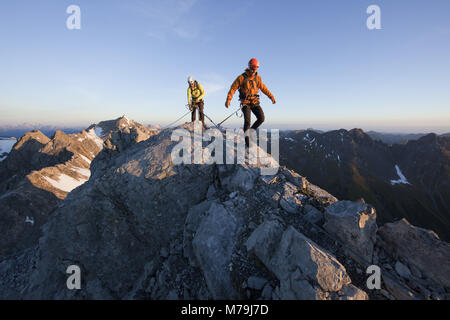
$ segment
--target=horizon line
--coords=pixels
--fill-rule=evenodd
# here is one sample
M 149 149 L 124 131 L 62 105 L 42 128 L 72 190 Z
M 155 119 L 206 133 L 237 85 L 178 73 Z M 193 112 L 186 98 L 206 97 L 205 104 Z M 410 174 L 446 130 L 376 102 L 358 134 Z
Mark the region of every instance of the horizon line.
M 440 135 L 450 133 L 450 128 L 442 128 L 442 126 L 430 127 L 413 126 L 409 127 L 399 126 L 399 129 L 393 130 L 391 125 L 389 130 L 381 128 L 375 129 L 378 126 L 368 126 L 371 128 L 364 128 L 365 126 L 339 126 L 333 127 L 330 125 L 322 125 L 314 126 L 314 124 L 298 124 L 298 128 L 293 124 L 281 124 L 277 125 L 268 123 L 265 129 L 277 129 L 281 131 L 291 131 L 312 130 L 326 132 L 342 130 L 350 131 L 356 129 L 360 129 L 366 133 L 372 132 L 386 134 L 408 135 L 409 134 L 421 134 L 425 135 L 435 133 L 433 134 Z M 100 123 L 98 122 L 93 122 L 88 125 L 80 124 L 67 125 L 59 124 L 29 123 L 25 122 L 20 124 L 0 124 L 0 131 L 28 130 L 26 131 L 38 130 L 42 129 L 47 130 L 84 130 L 91 126 Z M 160 126 L 164 128 L 164 124 L 156 123 L 144 122 L 140 124 L 147 126 Z M 242 125 L 235 124 L 224 127 L 233 129 L 242 127 Z M 121 117 L 101 121 L 100 122 L 120 119 Z M 211 128 L 214 127 L 211 123 Z M 440 128 L 439 131 L 435 129 Z M 180 122 L 181 124 L 185 122 Z

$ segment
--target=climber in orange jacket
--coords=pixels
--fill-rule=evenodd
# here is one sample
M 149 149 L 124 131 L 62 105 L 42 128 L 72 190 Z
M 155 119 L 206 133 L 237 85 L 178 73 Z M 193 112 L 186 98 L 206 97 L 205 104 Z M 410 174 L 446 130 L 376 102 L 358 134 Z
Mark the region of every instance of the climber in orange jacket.
M 228 109 L 235 91 L 239 89 L 239 98 L 241 102 L 242 111 L 244 115 L 244 125 L 243 129 L 245 133 L 250 128 L 251 116 L 251 112 L 256 115 L 257 120 L 252 124 L 251 128 L 256 130 L 264 121 L 264 113 L 260 105 L 259 96 L 259 90 L 261 90 L 275 105 L 276 101 L 274 97 L 262 81 L 257 72 L 259 65 L 258 60 L 253 58 L 248 62 L 248 67 L 243 74 L 239 75 L 232 85 L 228 93 L 225 105 Z M 246 134 L 245 141 L 246 145 L 249 146 L 249 139 Z

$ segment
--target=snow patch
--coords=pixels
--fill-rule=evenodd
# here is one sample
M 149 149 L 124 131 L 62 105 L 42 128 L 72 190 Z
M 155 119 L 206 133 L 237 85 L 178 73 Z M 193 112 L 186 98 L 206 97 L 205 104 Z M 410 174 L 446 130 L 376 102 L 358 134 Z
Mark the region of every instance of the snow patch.
M 304 138 L 302 139 L 310 144 L 311 145 L 314 141 L 315 143 L 316 138 L 315 137 L 311 139 L 309 136 L 308 132 Z M 317 143 L 316 144 L 317 146 Z
M 97 127 L 94 129 L 92 129 L 87 132 L 87 138 L 91 139 L 92 140 L 97 144 L 100 149 L 103 149 L 103 139 L 97 135 L 96 131 Z
M 104 132 L 102 128 L 101 127 L 97 127 L 97 125 L 94 129 L 95 134 L 99 137 L 103 137 L 104 136 Z
M 79 154 L 82 159 L 89 164 L 92 162 L 91 160 L 83 155 Z M 92 155 L 92 152 L 91 153 Z
M 392 180 L 390 181 L 392 185 L 399 184 L 410 184 L 407 180 L 406 178 L 401 171 L 398 165 L 395 165 L 395 167 L 397 174 L 399 178 L 398 180 Z
M 293 142 L 296 141 L 294 139 L 289 137 L 286 137 L 283 139 Z
M 59 180 L 54 180 L 46 176 L 43 177 L 53 186 L 58 189 L 66 192 L 70 192 L 74 189 L 88 181 L 88 179 L 84 179 L 78 180 L 64 174 L 61 174 L 57 179 Z
M 89 169 L 77 167 L 73 167 L 74 170 L 80 174 L 88 178 L 90 177 L 91 173 L 91 171 Z
M 34 220 L 31 216 L 31 218 L 27 216 L 26 215 L 25 223 L 29 223 L 33 225 L 34 225 Z

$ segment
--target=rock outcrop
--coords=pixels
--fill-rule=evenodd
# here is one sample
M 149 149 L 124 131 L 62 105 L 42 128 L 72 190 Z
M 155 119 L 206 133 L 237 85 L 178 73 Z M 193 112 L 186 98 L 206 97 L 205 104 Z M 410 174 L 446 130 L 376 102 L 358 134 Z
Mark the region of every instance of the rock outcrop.
M 108 134 L 103 151 L 93 159 L 90 169 L 92 173 L 88 181 L 68 194 L 47 219 L 38 242 L 22 251 L 0 260 L 0 298 L 51 299 L 312 299 L 357 300 L 413 297 L 405 292 L 411 290 L 412 296 L 424 299 L 428 286 L 416 280 L 414 273 L 428 274 L 419 263 L 416 271 L 402 258 L 397 267 L 401 275 L 383 265 L 395 264 L 388 248 L 393 243 L 381 227 L 376 238 L 375 211 L 367 204 L 340 201 L 324 190 L 312 184 L 304 177 L 284 167 L 279 167 L 271 176 L 261 175 L 261 162 L 246 161 L 238 164 L 218 164 L 209 162 L 211 154 L 204 155 L 199 162 L 178 164 L 173 162 L 173 152 L 177 150 L 178 141 L 172 141 L 174 129 L 164 129 L 148 137 L 143 129 L 143 139 L 130 139 L 124 133 Z M 372 259 L 374 264 L 382 264 L 383 286 L 384 292 L 366 289 L 365 264 L 358 259 L 359 255 Z M 81 290 L 68 290 L 66 268 L 75 264 L 81 268 Z M 445 297 L 448 287 L 441 279 L 441 287 L 431 290 L 429 298 Z M 193 124 L 186 124 L 179 127 L 193 137 L 196 133 Z M 411 287 L 411 283 L 423 286 L 423 291 Z M 125 131 L 131 121 L 122 119 Z M 410 278 L 408 283 L 398 278 L 406 275 Z M 347 247 L 352 247 L 357 255 L 349 254 Z M 265 165 L 276 166 L 276 161 L 272 159 Z M 447 262 L 449 257 L 442 256 L 441 264 Z M 210 143 L 203 140 L 204 148 Z M 267 156 L 261 149 L 259 155 Z
M 415 268 L 424 276 L 445 287 L 450 287 L 450 244 L 442 241 L 439 238 L 434 232 L 413 226 L 407 220 L 403 219 L 394 223 L 388 223 L 379 229 L 378 233 L 386 251 L 396 259 L 402 259 Z M 398 274 L 404 278 L 411 278 L 411 273 L 409 268 L 397 261 L 395 268 Z
M 102 151 L 104 142 L 109 145 L 122 142 L 118 137 L 127 142 L 119 144 L 122 150 L 134 143 L 144 140 L 156 133 L 137 123 L 123 118 L 101 123 L 105 128 L 95 125 L 76 134 L 67 134 L 57 130 L 51 139 L 39 131 L 29 132 L 19 139 L 5 159 L 0 164 L 0 257 L 9 255 L 34 245 L 42 234 L 40 229 L 46 223 L 48 218 L 61 202 L 71 191 L 85 183 L 90 177 L 91 173 L 90 168 L 92 160 Z
M 265 222 L 254 231 L 247 241 L 247 250 L 257 256 L 270 271 L 274 273 L 280 282 L 280 287 L 279 294 L 281 299 L 291 299 L 313 300 L 327 297 L 327 293 L 338 292 L 351 281 L 343 265 L 333 256 L 321 248 L 312 241 L 297 231 L 291 226 L 284 231 L 282 225 L 276 220 Z
M 324 228 L 331 234 L 344 243 L 352 250 L 348 253 L 356 252 L 355 258 L 363 265 L 370 265 L 372 261 L 373 249 L 376 239 L 377 224 L 376 223 L 376 213 L 374 208 L 367 204 L 348 201 L 339 201 L 327 207 L 325 211 L 325 221 Z

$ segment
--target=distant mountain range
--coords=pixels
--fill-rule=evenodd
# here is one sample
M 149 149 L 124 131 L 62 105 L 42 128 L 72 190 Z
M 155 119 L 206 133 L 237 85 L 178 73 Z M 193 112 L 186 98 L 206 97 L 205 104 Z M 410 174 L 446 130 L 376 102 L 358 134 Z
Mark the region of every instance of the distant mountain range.
M 360 129 L 346 130 L 341 129 L 322 133 L 310 130 L 282 132 L 280 143 L 280 163 L 306 176 L 311 182 L 321 186 L 341 199 L 357 200 L 363 198 L 377 208 L 378 218 L 383 222 L 391 221 L 404 217 L 416 225 L 435 230 L 443 239 L 450 240 L 450 136 L 430 134 L 421 137 L 415 135 L 416 140 L 410 140 L 402 144 L 390 144 L 380 141 L 389 137 L 391 142 L 395 135 L 375 135 L 378 139 Z M 414 135 L 402 136 L 410 138 Z
M 367 133 L 372 139 L 381 141 L 387 144 L 403 144 L 409 142 L 407 141 L 417 140 L 427 135 L 426 133 L 385 133 L 373 131 L 368 131 Z M 450 137 L 450 133 L 445 133 L 438 136 L 443 136 Z
M 0 137 L 11 137 L 20 138 L 27 132 L 38 130 L 47 136 L 53 136 L 57 130 L 62 131 L 67 134 L 72 134 L 77 133 L 84 129 L 84 126 L 72 126 L 74 127 L 66 126 L 62 126 L 38 124 L 33 124 L 25 123 L 18 125 L 10 125 L 0 126 Z M 387 144 L 402 144 L 412 140 L 416 140 L 428 134 L 426 133 L 392 133 L 372 131 L 368 131 L 367 133 L 372 139 L 381 141 Z M 146 125 L 151 129 L 159 130 L 163 128 L 158 125 L 150 125 Z M 328 131 L 311 128 L 305 129 L 319 133 L 324 133 Z M 450 137 L 450 132 L 439 135 L 442 136 Z M 293 130 L 283 130 L 280 132 L 289 132 Z
M 38 130 L 45 135 L 50 137 L 54 135 L 56 131 L 61 131 L 67 134 L 74 134 L 80 132 L 87 127 L 81 126 L 80 127 L 74 126 L 73 127 L 67 126 L 57 126 L 53 125 L 33 124 L 25 123 L 18 125 L 12 125 L 0 126 L 0 137 L 13 137 L 17 139 L 21 137 L 26 133 L 34 130 Z M 157 125 L 153 125 L 149 124 L 148 127 L 152 130 L 160 130 L 161 126 Z
M 30 132 L 34 130 L 38 130 L 47 136 L 53 136 L 56 131 L 61 131 L 67 134 L 72 134 L 80 132 L 85 127 L 69 127 L 48 125 L 36 124 L 30 124 L 26 123 L 19 125 L 14 125 L 0 126 L 0 137 L 13 137 L 18 138 L 22 137 L 25 133 Z

